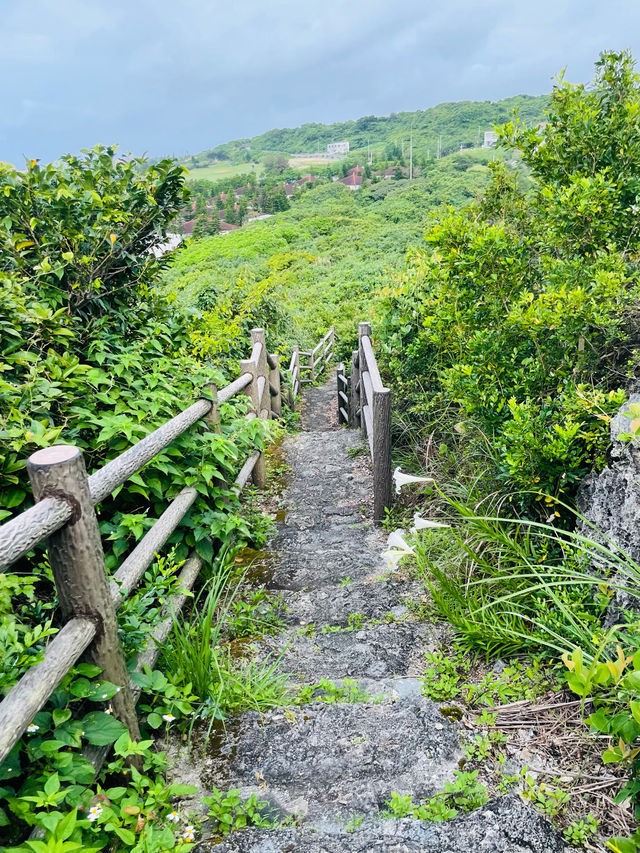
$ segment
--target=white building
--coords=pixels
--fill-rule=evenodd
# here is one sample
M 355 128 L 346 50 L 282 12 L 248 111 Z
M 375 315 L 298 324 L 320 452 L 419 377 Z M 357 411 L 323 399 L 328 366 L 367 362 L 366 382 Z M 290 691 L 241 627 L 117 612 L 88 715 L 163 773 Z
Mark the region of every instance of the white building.
M 497 132 L 493 131 L 484 131 L 484 137 L 483 148 L 489 148 L 495 146 L 498 140 L 498 136 Z
M 345 154 L 349 152 L 349 141 L 343 141 L 341 142 L 332 142 L 327 145 L 327 154 Z

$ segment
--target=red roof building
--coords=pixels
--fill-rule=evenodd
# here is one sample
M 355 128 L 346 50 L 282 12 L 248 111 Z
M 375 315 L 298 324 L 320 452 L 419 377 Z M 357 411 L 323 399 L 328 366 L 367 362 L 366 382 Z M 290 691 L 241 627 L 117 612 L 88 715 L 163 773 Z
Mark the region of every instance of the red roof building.
M 350 189 L 355 190 L 361 188 L 363 182 L 363 178 L 361 176 L 354 173 L 344 178 L 340 179 L 339 183 L 342 183 Z

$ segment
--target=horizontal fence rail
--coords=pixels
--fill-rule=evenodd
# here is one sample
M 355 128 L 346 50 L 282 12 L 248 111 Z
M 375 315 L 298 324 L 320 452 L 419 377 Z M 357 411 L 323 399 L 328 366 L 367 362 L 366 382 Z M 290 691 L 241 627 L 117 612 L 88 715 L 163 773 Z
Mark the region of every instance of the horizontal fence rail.
M 335 330 L 332 325 L 326 334 L 314 348 L 313 350 L 307 351 L 294 347 L 288 370 L 290 381 L 290 401 L 292 405 L 299 395 L 303 384 L 312 383 L 320 378 L 325 369 L 332 363 L 335 344 Z
M 243 392 L 250 402 L 247 418 L 276 418 L 282 414 L 281 377 L 278 356 L 267 353 L 264 329 L 253 329 L 251 358 L 241 361 L 241 376 L 219 391 L 209 384 L 203 397 L 88 477 L 80 448 L 60 444 L 37 451 L 28 460 L 27 467 L 37 503 L 0 527 L 0 572 L 6 569 L 45 540 L 60 604 L 62 627 L 47 647 L 40 662 L 28 670 L 0 703 L 0 765 L 5 759 L 65 675 L 84 653 L 101 668 L 103 677 L 120 688 L 111 701 L 114 714 L 128 727 L 133 738 L 140 737 L 135 707 L 139 691 L 131 684 L 118 634 L 116 615 L 118 607 L 135 589 L 148 566 L 193 505 L 198 490 L 189 486 L 179 493 L 111 577 L 106 572 L 95 507 L 178 437 L 201 420 L 209 430 L 220 432 L 219 404 Z M 138 661 L 138 669 L 156 662 L 160 645 L 169 635 L 174 614 L 179 613 L 202 567 L 202 559 L 193 552 L 179 574 L 180 592 L 173 595 L 165 606 L 165 612 Z M 251 477 L 258 488 L 265 487 L 264 453 L 255 449 L 242 466 L 231 487 L 238 495 Z M 97 768 L 107 754 L 105 749 L 87 749 L 85 754 Z
M 370 324 L 362 322 L 358 327 L 358 349 L 352 352 L 349 379 L 345 375 L 345 365 L 339 363 L 337 373 L 337 406 L 339 423 L 360 429 L 369 446 L 372 460 L 374 479 L 374 521 L 379 522 L 384 521 L 386 509 L 390 508 L 392 496 L 391 450 L 391 391 L 383 385 L 372 345 Z

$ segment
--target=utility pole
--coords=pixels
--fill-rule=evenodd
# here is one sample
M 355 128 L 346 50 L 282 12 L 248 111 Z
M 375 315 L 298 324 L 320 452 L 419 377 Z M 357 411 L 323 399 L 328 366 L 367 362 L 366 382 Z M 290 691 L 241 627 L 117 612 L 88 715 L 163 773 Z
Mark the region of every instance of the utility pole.
M 413 178 L 413 159 L 412 136 L 412 132 L 411 130 L 410 141 L 410 161 L 409 180 L 411 181 Z
M 437 159 L 441 159 L 441 141 L 442 137 L 440 133 L 438 140 Z

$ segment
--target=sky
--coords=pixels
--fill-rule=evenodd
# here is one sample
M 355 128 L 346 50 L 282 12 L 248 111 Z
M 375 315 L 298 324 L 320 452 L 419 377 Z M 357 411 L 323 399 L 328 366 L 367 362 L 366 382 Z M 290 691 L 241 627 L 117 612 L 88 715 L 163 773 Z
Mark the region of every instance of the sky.
M 600 50 L 630 48 L 640 61 L 640 0 L 525 0 L 298 0 L 29 0 L 0 0 L 0 159 L 22 165 L 23 157 L 49 159 L 95 145 L 118 143 L 122 150 L 157 155 L 193 153 L 236 138 L 252 136 L 275 127 L 292 127 L 308 121 L 326 122 L 425 108 L 448 100 L 494 100 L 522 93 L 539 94 L 550 90 L 555 75 L 565 67 L 568 80 L 588 82 Z

